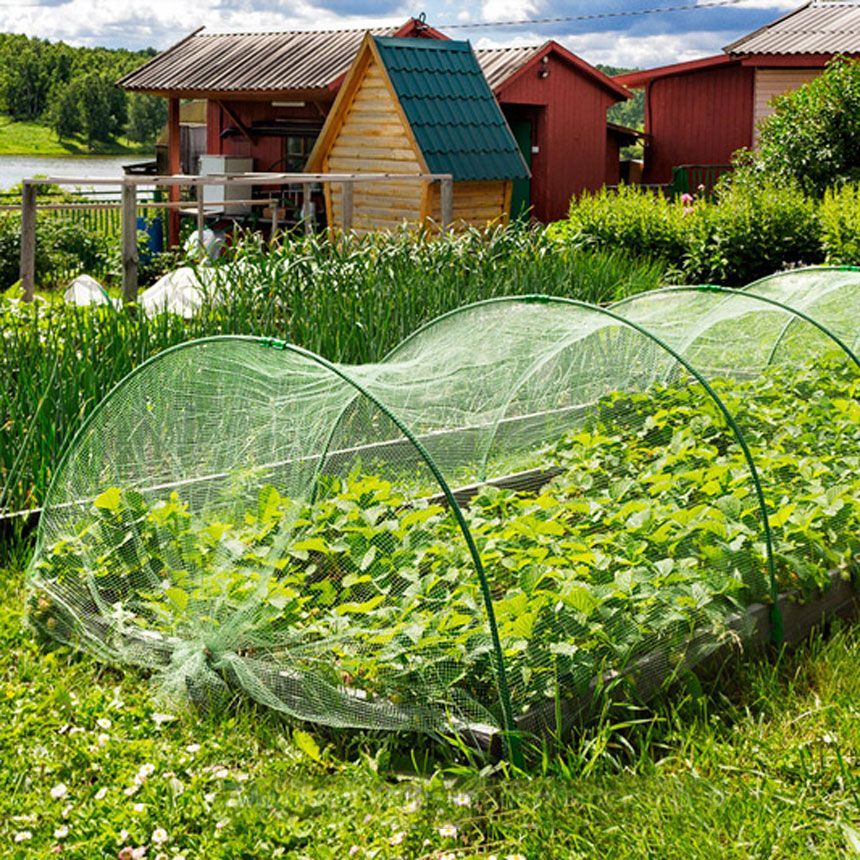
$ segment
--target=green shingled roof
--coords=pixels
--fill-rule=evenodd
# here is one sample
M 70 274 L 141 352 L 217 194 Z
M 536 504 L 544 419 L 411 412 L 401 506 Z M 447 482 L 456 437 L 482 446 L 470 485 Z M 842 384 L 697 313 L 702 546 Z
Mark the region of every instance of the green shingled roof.
M 516 142 L 468 42 L 430 39 L 373 37 L 380 56 L 429 169 L 433 173 L 450 173 L 456 181 L 528 178 L 529 173 Z

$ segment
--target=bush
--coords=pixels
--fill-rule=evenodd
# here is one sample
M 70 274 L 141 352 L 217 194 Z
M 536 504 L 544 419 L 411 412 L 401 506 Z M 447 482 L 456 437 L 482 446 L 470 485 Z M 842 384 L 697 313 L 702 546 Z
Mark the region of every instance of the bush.
M 741 285 L 790 264 L 819 262 L 823 259 L 818 203 L 797 189 L 780 187 L 767 183 L 744 181 L 721 184 L 715 200 L 695 199 L 686 194 L 674 201 L 637 186 L 621 186 L 616 194 L 603 190 L 595 194 L 586 194 L 572 202 L 569 219 L 549 226 L 549 235 L 571 246 L 619 250 L 668 264 L 672 278 L 685 283 L 711 282 L 729 285 Z
M 572 201 L 568 220 L 550 226 L 550 235 L 579 247 L 622 248 L 634 254 L 677 263 L 684 255 L 686 247 L 685 205 L 680 201 L 670 201 L 661 195 L 644 190 L 634 185 L 621 185 L 615 193 L 602 189 L 595 193 L 586 192 Z
M 774 100 L 775 112 L 761 123 L 758 145 L 756 151 L 742 150 L 735 158 L 743 172 L 786 185 L 797 184 L 809 194 L 821 195 L 831 184 L 860 178 L 860 62 L 839 56 L 830 62 L 822 74 L 805 85 Z
M 796 190 L 766 184 L 750 185 L 741 182 L 721 185 L 715 202 L 697 201 L 688 221 L 688 247 L 682 267 L 684 280 L 689 283 L 709 282 L 737 286 L 750 282 L 792 264 L 811 263 L 822 261 L 821 234 L 817 202 Z
M 860 265 L 860 185 L 854 184 L 843 186 L 829 190 L 825 193 L 821 207 L 821 216 L 822 244 L 826 262 L 833 264 L 850 265 Z
M 36 240 L 36 283 L 40 288 L 49 289 L 60 287 L 77 274 L 84 272 L 100 276 L 110 269 L 113 253 L 111 249 L 112 242 L 109 237 L 102 235 L 80 223 L 54 218 L 41 218 L 37 221 Z M 21 215 L 14 214 L 0 217 L 0 290 L 4 290 L 20 279 Z

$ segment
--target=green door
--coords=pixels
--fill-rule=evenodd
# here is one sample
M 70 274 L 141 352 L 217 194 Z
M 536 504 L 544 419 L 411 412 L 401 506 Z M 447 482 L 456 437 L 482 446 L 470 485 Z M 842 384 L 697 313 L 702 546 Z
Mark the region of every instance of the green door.
M 511 218 L 525 217 L 531 205 L 531 180 L 528 178 L 513 180 L 511 199 Z M 531 169 L 532 125 L 531 120 L 515 120 L 510 123 L 511 129 L 526 163 Z

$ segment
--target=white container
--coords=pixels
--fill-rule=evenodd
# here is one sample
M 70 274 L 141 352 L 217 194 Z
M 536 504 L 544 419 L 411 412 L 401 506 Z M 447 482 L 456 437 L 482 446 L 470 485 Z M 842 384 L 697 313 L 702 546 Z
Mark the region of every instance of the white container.
M 250 212 L 250 204 L 229 203 L 233 200 L 247 200 L 251 198 L 252 186 L 231 183 L 226 185 L 203 185 L 203 196 L 204 204 L 209 211 L 219 211 L 226 215 L 242 215 Z M 253 158 L 217 155 L 201 155 L 199 161 L 199 175 L 210 175 L 239 174 L 253 171 Z

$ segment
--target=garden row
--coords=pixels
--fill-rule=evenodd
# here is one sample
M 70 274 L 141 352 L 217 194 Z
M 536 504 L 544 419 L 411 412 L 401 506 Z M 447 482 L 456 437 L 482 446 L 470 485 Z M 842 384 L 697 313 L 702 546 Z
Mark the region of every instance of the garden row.
M 82 421 L 117 382 L 142 361 L 169 346 L 191 338 L 223 333 L 250 333 L 282 337 L 337 361 L 362 362 L 377 360 L 423 322 L 468 301 L 514 293 L 547 292 L 601 303 L 658 286 L 664 270 L 660 265 L 634 262 L 621 253 L 562 251 L 541 232 L 510 228 L 485 235 L 474 232 L 441 241 L 417 241 L 413 234 L 357 238 L 335 244 L 309 237 L 268 250 L 251 239 L 236 246 L 229 261 L 235 265 L 214 268 L 214 285 L 221 301 L 208 303 L 190 320 L 167 314 L 151 318 L 132 312 L 115 313 L 112 308 L 76 308 L 37 300 L 31 308 L 0 298 L 0 423 L 0 509 L 15 511 L 40 505 L 62 447 Z
M 155 669 L 168 690 L 185 692 L 211 709 L 235 688 L 294 717 L 331 726 L 486 734 L 540 708 L 561 709 L 609 672 L 619 676 L 646 658 L 660 681 L 728 641 L 751 632 L 736 620 L 754 601 L 774 602 L 782 590 L 808 597 L 838 576 L 856 575 L 860 442 L 856 357 L 815 322 L 751 294 L 680 289 L 644 295 L 608 310 L 547 297 L 484 302 L 444 316 L 406 340 L 381 365 L 337 366 L 276 339 L 216 338 L 175 348 L 132 374 L 83 428 L 49 491 L 33 568 L 31 618 L 42 630 L 110 661 Z M 658 305 L 664 339 L 638 325 Z M 524 470 L 541 478 L 532 489 L 507 488 Z M 480 484 L 457 504 L 452 488 L 469 482 Z

